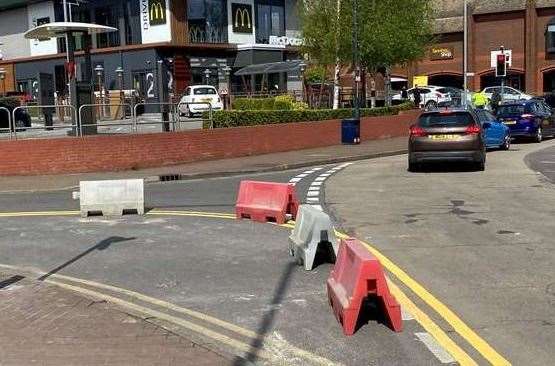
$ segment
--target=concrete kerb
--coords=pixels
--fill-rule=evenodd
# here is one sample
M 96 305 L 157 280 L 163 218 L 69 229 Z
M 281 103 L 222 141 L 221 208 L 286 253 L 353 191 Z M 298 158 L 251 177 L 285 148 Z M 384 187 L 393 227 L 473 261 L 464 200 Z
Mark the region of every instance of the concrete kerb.
M 136 210 L 138 215 L 144 215 L 144 181 L 141 179 L 129 179 L 127 180 L 82 181 L 81 180 L 79 196 L 81 217 L 86 217 L 92 212 L 101 212 L 106 216 L 119 216 L 123 215 L 124 210 Z
M 317 252 L 323 252 L 323 249 L 329 249 L 329 245 L 333 250 L 333 256 L 327 255 L 334 261 L 338 253 L 338 243 L 330 217 L 325 213 L 317 209 L 310 205 L 301 205 L 298 211 L 295 226 L 289 238 L 289 249 L 290 255 L 295 257 L 298 264 L 304 264 L 305 270 L 309 271 L 313 269 Z

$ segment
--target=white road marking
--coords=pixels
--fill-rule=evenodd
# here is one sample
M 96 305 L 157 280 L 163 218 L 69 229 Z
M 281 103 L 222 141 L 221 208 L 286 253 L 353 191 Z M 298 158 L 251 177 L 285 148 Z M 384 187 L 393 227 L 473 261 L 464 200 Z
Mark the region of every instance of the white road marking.
M 313 186 L 320 186 L 324 183 L 322 182 L 314 182 L 310 185 Z
M 308 190 L 309 191 L 319 191 L 320 189 L 320 187 L 312 186 L 310 186 Z
M 290 179 L 289 183 L 296 183 L 301 181 L 302 179 L 303 178 L 295 177 L 291 179 Z
M 402 306 L 401 308 L 401 313 L 402 319 L 403 321 L 407 321 L 414 320 L 414 318 L 411 313 L 407 312 Z
M 313 205 L 311 206 L 321 211 L 323 211 L 323 207 L 320 205 Z
M 555 161 L 540 161 L 541 164 L 555 164 Z
M 307 192 L 307 197 L 319 197 L 320 193 L 319 190 L 317 191 L 311 191 Z
M 318 203 L 319 201 L 319 197 L 307 197 L 306 200 L 307 202 L 312 203 Z
M 414 333 L 419 340 L 429 349 L 440 362 L 446 364 L 455 362 L 455 360 L 444 348 L 440 346 L 437 342 L 429 333 L 425 332 L 418 332 Z
M 320 176 L 316 178 L 315 181 L 318 182 L 324 181 L 328 178 L 326 177 L 324 177 Z

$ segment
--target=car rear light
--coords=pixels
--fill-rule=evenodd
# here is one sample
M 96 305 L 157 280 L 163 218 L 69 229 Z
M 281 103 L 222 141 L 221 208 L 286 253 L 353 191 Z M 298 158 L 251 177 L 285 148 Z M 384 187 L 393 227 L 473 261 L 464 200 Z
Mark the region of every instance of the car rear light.
M 530 114 L 522 114 L 521 117 L 521 119 L 533 119 L 534 117 L 534 115 Z
M 427 134 L 424 129 L 418 126 L 411 126 L 410 131 L 410 135 L 415 137 L 419 137 L 426 136 Z
M 467 133 L 465 134 L 477 134 L 481 133 L 481 127 L 477 125 L 472 125 L 468 127 L 467 128 L 465 132 Z

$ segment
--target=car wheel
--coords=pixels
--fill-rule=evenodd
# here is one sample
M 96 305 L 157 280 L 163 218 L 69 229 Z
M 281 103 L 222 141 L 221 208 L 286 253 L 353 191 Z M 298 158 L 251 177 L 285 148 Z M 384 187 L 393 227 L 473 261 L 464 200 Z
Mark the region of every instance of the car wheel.
M 408 171 L 411 172 L 418 172 L 420 169 L 420 165 L 418 163 L 412 162 L 409 161 L 408 166 Z
M 538 127 L 536 133 L 535 138 L 534 136 L 534 141 L 537 143 L 541 143 L 543 139 L 542 128 L 540 127 Z
M 425 106 L 426 110 L 431 110 L 437 108 L 437 103 L 434 101 L 428 101 Z
M 511 142 L 511 138 L 508 134 L 508 137 L 507 135 L 504 142 L 501 146 L 501 149 L 504 150 L 510 150 Z

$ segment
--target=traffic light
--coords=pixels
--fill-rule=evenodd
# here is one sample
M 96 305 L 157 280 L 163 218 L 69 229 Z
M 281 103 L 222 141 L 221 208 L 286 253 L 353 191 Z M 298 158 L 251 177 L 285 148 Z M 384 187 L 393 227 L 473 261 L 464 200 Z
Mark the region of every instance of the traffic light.
M 496 60 L 497 60 L 496 65 L 496 77 L 505 77 L 506 75 L 506 70 L 507 58 L 505 54 L 504 53 L 500 53 L 499 55 L 498 53 Z

